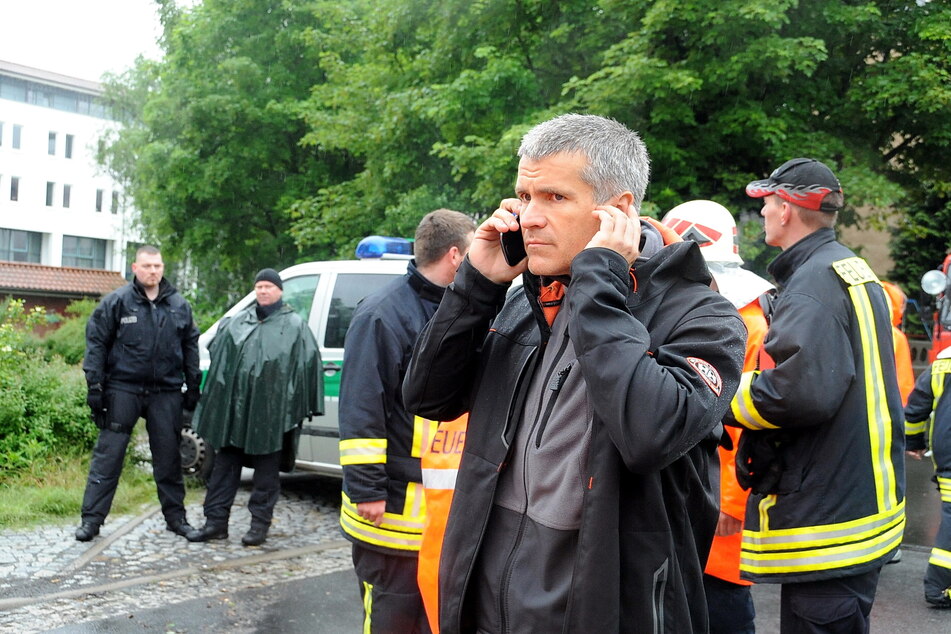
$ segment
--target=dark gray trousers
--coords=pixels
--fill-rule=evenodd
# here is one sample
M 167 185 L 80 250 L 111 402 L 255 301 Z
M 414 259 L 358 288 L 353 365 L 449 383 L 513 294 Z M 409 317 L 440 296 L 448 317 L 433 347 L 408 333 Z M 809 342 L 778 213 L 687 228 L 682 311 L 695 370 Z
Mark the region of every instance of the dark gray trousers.
M 104 395 L 107 410 L 105 428 L 101 429 L 94 449 L 82 505 L 82 522 L 101 525 L 109 513 L 121 473 L 131 432 L 140 417 L 145 419 L 152 459 L 152 468 L 159 501 L 167 523 L 176 524 L 185 519 L 184 497 L 185 492 L 181 464 L 180 448 L 182 425 L 182 393 L 175 391 L 134 393 L 107 390 Z
M 235 447 L 224 447 L 216 454 L 212 473 L 209 479 L 204 505 L 204 513 L 207 523 L 213 526 L 227 526 L 232 506 L 239 486 L 242 466 L 246 460 L 254 470 L 252 480 L 252 492 L 247 505 L 252 517 L 251 526 L 269 527 L 280 492 L 279 467 L 281 452 L 257 455 L 250 455 Z

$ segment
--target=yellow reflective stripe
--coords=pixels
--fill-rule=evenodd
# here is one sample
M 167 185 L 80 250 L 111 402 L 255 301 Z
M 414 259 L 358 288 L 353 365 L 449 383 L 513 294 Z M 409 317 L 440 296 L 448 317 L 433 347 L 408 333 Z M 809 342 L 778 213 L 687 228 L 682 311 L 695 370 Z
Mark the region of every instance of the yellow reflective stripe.
M 777 574 L 807 572 L 855 566 L 881 558 L 901 544 L 905 521 L 903 514 L 896 524 L 876 537 L 853 543 L 803 550 L 763 553 L 753 553 L 745 550 L 741 552 L 740 567 L 741 571 L 757 574 Z
M 365 615 L 363 630 L 363 634 L 372 634 L 371 620 L 372 608 L 372 591 L 373 585 L 365 581 L 363 582 L 364 590 L 363 604 Z
M 951 479 L 937 476 L 936 477 L 942 502 L 951 502 Z
M 905 435 L 911 436 L 925 433 L 926 423 L 927 422 L 923 421 L 916 423 L 905 421 Z
M 426 490 L 454 490 L 458 469 L 424 468 L 422 472 L 423 485 Z
M 362 464 L 386 464 L 387 438 L 359 438 L 339 441 L 340 453 L 340 461 L 342 466 Z
M 343 491 L 341 508 L 340 523 L 342 528 L 346 533 L 363 542 L 379 546 L 401 550 L 418 551 L 421 543 L 421 537 L 424 521 L 423 514 L 403 515 L 385 512 L 380 526 L 376 526 L 359 516 L 356 506 Z M 422 504 L 409 502 L 409 506 L 419 509 Z M 423 497 L 417 493 L 414 493 L 414 497 Z M 419 487 L 418 483 L 409 483 L 414 486 Z
M 748 429 L 758 430 L 769 429 L 777 429 L 778 426 L 770 423 L 763 418 L 754 405 L 750 391 L 754 378 L 759 375 L 760 371 L 750 371 L 742 374 L 739 387 L 731 403 L 731 410 L 736 421 Z
M 373 527 L 382 530 L 393 530 L 403 533 L 421 533 L 425 518 L 423 512 L 398 514 L 384 511 L 383 520 L 380 527 Z M 342 501 L 341 512 L 350 516 L 363 523 L 373 524 L 367 522 L 359 515 L 356 504 L 351 501 L 345 492 L 342 492 Z M 413 488 L 420 488 L 419 483 L 409 483 L 408 489 Z M 417 509 L 421 505 L 407 503 L 407 506 Z M 416 493 L 415 497 L 423 497 Z
M 342 513 L 339 521 L 344 532 L 362 542 L 383 547 L 407 551 L 418 551 L 421 543 L 421 535 L 406 534 L 402 535 L 383 530 L 371 524 L 357 520 L 348 514 Z
M 895 508 L 898 503 L 894 465 L 891 459 L 892 445 L 892 436 L 891 431 L 893 422 L 888 408 L 887 395 L 878 341 L 878 337 L 871 300 L 868 293 L 868 284 L 849 286 L 849 293 L 855 308 L 862 348 L 862 358 L 866 396 L 867 418 L 871 447 L 871 458 L 876 490 L 877 507 L 880 511 Z M 860 258 L 850 258 L 847 262 Z M 851 268 L 854 273 L 857 266 Z
M 412 457 L 421 458 L 425 448 L 429 448 L 436 433 L 438 428 L 439 422 L 423 418 L 419 416 L 414 416 L 414 425 L 413 442 L 411 450 Z
M 409 482 L 407 484 L 403 515 L 407 517 L 412 517 L 425 518 L 425 500 L 424 489 L 421 483 L 415 482 Z
M 951 569 L 951 552 L 934 547 L 931 552 L 931 555 L 929 559 L 929 564 L 949 569 Z
M 846 522 L 814 526 L 769 530 L 761 525 L 758 531 L 744 530 L 742 540 L 742 548 L 751 552 L 766 552 L 797 549 L 816 548 L 865 540 L 881 534 L 898 524 L 904 522 L 904 500 L 897 508 Z M 763 513 L 763 502 L 777 496 L 769 496 L 761 502 L 761 518 Z
M 759 507 L 760 524 L 759 525 L 761 533 L 769 530 L 769 521 L 768 512 L 776 503 L 778 497 L 774 494 L 765 496 L 760 502 Z

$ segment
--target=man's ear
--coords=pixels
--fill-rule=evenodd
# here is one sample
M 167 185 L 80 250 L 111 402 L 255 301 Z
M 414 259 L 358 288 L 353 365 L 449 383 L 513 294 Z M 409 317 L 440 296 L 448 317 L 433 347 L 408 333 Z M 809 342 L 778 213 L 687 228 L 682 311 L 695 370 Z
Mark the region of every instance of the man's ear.
M 790 222 L 792 214 L 794 213 L 793 208 L 789 203 L 784 201 L 782 204 L 780 218 L 781 226 L 786 226 Z
M 635 213 L 633 192 L 626 191 L 619 196 L 618 201 L 614 206 L 615 206 L 629 215 L 630 215 Z

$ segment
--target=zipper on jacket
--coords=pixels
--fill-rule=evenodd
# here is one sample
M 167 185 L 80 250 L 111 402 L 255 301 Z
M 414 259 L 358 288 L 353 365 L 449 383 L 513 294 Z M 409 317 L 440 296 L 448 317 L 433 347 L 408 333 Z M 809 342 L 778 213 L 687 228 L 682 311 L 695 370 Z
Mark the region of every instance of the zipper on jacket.
M 507 606 L 508 590 L 514 569 L 515 556 L 520 549 L 520 544 L 524 531 L 524 527 L 527 517 L 528 498 L 527 465 L 528 454 L 531 443 L 530 439 L 534 434 L 541 417 L 541 406 L 545 395 L 543 390 L 535 418 L 526 437 L 527 441 L 523 450 L 522 477 L 524 496 L 524 505 L 520 514 L 519 525 L 515 541 L 508 555 L 502 570 L 499 592 L 500 627 L 502 632 L 508 632 L 508 611 Z M 544 381 L 545 386 L 558 381 L 560 374 L 553 378 L 554 371 L 558 362 L 562 357 L 569 343 L 569 339 L 566 332 L 552 362 L 547 371 Z
M 542 436 L 561 390 L 573 366 L 572 364 L 568 364 L 551 380 L 548 386 L 548 390 L 552 392 L 545 410 L 538 427 L 536 438 L 536 448 L 540 448 Z

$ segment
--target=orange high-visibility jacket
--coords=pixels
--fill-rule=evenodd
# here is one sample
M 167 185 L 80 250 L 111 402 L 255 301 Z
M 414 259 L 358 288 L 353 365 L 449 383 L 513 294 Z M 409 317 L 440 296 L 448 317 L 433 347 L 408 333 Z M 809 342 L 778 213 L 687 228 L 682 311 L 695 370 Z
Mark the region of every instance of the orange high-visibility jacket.
M 468 417 L 465 413 L 455 420 L 440 423 L 432 441 L 421 457 L 424 493 L 427 512 L 423 530 L 418 562 L 417 578 L 425 609 L 433 634 L 439 634 L 438 611 L 438 571 L 444 533 L 455 486 L 455 481 L 464 446 Z
M 731 439 L 733 448 L 729 450 L 722 446 L 718 448 L 720 463 L 720 511 L 743 521 L 749 491 L 742 489 L 736 479 L 735 464 L 736 451 L 742 431 L 739 427 L 724 427 Z M 732 583 L 742 585 L 752 585 L 750 581 L 740 580 L 739 567 L 742 530 L 732 535 L 714 537 L 707 563 L 705 573 Z M 765 355 L 760 353 L 768 326 L 758 299 L 738 310 L 748 330 L 743 372 L 762 368 L 770 363 Z

